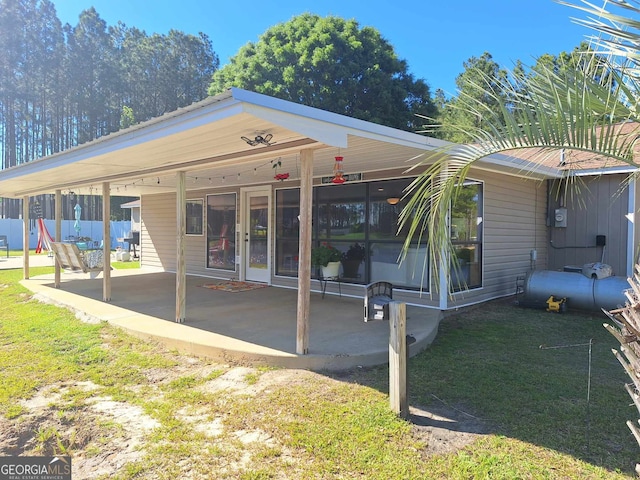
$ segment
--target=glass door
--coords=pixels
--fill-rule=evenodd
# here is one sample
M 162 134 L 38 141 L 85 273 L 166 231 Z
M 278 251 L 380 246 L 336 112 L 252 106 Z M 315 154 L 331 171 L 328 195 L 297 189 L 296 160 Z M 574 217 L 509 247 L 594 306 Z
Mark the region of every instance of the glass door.
M 246 193 L 245 230 L 245 279 L 248 281 L 270 282 L 270 227 L 269 223 L 270 199 L 270 190 L 268 191 L 250 191 Z

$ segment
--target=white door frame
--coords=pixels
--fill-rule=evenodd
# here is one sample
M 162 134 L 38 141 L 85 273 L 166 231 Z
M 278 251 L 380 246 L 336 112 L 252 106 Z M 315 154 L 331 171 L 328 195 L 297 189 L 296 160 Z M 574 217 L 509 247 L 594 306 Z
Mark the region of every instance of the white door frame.
M 270 185 L 264 186 L 245 187 L 240 189 L 240 236 L 241 250 L 238 252 L 241 258 L 239 276 L 241 281 L 262 281 L 271 284 L 272 260 L 272 241 L 273 237 L 272 206 L 272 201 L 273 193 Z M 267 196 L 267 215 L 267 234 L 267 268 L 263 279 L 248 278 L 247 274 L 249 266 L 248 250 L 249 220 L 249 198 L 254 195 Z

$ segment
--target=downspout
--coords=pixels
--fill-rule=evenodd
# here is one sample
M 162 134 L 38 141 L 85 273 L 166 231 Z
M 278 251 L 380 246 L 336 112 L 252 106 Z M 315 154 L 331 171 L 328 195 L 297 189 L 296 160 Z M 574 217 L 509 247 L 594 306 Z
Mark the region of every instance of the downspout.
M 636 182 L 635 178 L 630 178 L 628 185 L 628 213 L 624 216 L 628 219 L 627 228 L 627 277 L 632 277 L 633 275 L 635 260 L 635 215 L 636 193 Z

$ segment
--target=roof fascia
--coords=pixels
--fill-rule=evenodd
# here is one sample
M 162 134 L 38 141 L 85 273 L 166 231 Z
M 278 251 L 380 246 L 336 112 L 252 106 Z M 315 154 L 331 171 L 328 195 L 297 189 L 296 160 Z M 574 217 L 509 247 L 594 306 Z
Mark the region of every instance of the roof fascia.
M 549 178 L 562 178 L 564 175 L 562 170 L 550 167 L 543 166 L 538 164 L 506 155 L 497 153 L 484 157 L 478 161 L 482 163 L 495 167 L 499 167 L 506 168 L 518 171 L 518 176 L 527 177 L 535 176 Z
M 638 167 L 628 166 L 620 166 L 618 167 L 600 168 L 592 169 L 588 169 L 576 171 L 571 171 L 571 175 L 576 177 L 587 176 L 594 176 L 614 174 L 630 174 L 638 172 Z

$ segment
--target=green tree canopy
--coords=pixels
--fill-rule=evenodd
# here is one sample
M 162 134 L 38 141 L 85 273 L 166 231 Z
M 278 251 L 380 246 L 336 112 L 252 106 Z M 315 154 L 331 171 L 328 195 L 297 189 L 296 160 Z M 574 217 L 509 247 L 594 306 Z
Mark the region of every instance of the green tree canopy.
M 119 23 L 113 27 L 108 26 L 93 7 L 81 12 L 76 25 L 61 25 L 52 0 L 0 0 L 0 135 L 0 168 L 8 168 L 47 155 L 61 151 L 110 133 L 135 121 L 143 121 L 205 98 L 213 74 L 219 63 L 210 41 L 205 34 L 192 35 L 173 30 L 166 35 L 154 34 L 149 36 L 143 31 Z M 21 211 L 18 201 L 8 199 L 0 203 L 0 216 L 17 217 Z M 51 215 L 52 203 L 41 200 L 44 215 Z
M 472 140 L 471 132 L 485 126 L 487 117 L 496 114 L 500 115 L 500 106 L 508 102 L 508 93 L 504 91 L 503 85 L 508 81 L 508 71 L 500 67 L 489 52 L 485 52 L 479 57 L 472 57 L 462 64 L 465 69 L 456 79 L 456 85 L 458 89 L 458 95 L 448 100 L 444 99 L 442 92 L 438 97 L 438 103 L 442 103 L 439 120 L 440 126 L 439 131 L 433 131 L 437 136 L 450 141 L 463 143 Z
M 398 58 L 392 46 L 372 27 L 362 27 L 354 20 L 345 20 L 334 16 L 322 17 L 310 14 L 304 14 L 268 29 L 256 43 L 248 43 L 223 67 L 214 74 L 209 94 L 214 95 L 234 86 L 373 122 L 408 130 L 415 130 L 415 113 L 433 118 L 435 111 L 428 86 L 423 79 L 416 80 L 408 71 L 407 62 Z

